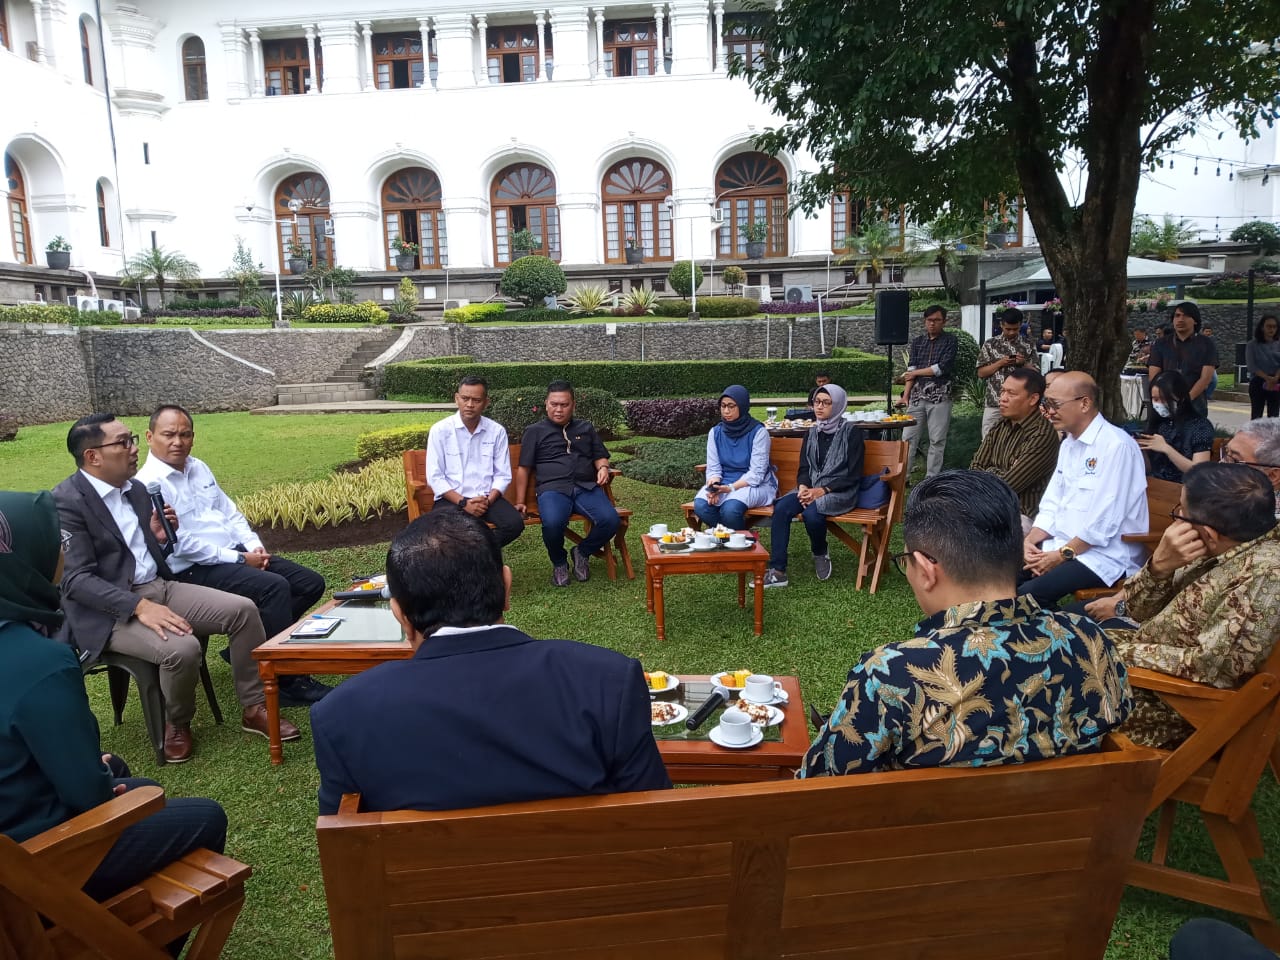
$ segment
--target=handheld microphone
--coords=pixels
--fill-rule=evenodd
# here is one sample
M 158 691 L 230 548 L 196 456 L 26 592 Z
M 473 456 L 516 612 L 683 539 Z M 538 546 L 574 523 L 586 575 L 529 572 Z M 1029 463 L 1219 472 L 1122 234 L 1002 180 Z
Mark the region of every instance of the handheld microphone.
M 728 689 L 716 683 L 710 696 L 686 721 L 686 727 L 690 730 L 696 729 L 703 724 L 716 708 L 730 700 L 730 694 Z
M 163 498 L 162 488 L 159 482 L 153 481 L 146 484 L 146 489 L 152 504 L 159 517 L 160 522 L 170 547 L 176 547 L 178 538 L 173 527 L 165 513 L 165 502 Z

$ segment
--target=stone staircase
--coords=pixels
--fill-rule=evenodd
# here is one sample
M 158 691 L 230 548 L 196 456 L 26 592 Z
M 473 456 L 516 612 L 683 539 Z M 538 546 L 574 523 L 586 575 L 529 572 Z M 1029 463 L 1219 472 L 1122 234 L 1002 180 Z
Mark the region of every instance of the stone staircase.
M 353 353 L 324 382 L 310 383 L 280 384 L 277 388 L 277 405 L 291 405 L 321 403 L 341 403 L 372 400 L 376 399 L 376 392 L 365 385 L 361 378 L 365 365 L 380 355 L 399 338 L 401 331 L 397 328 L 383 334 L 363 340 Z

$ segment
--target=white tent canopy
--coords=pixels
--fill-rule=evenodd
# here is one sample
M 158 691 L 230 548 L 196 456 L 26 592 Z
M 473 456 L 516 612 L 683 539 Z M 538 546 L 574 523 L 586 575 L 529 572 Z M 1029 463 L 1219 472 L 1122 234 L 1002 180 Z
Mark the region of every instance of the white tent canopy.
M 1127 281 L 1130 289 L 1181 285 L 1199 278 L 1218 274 L 1218 271 L 1178 264 L 1134 257 L 1128 257 L 1127 262 Z M 1052 287 L 1054 283 L 1043 258 L 1036 258 L 1009 272 L 986 281 L 986 293 L 992 294 Z

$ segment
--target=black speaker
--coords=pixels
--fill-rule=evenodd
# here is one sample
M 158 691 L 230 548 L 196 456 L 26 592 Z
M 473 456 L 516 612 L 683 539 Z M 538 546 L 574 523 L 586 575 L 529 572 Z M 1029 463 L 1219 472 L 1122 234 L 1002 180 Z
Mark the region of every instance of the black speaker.
M 877 345 L 893 345 L 909 343 L 909 323 L 910 293 L 905 290 L 882 290 L 876 294 L 875 327 L 875 341 Z

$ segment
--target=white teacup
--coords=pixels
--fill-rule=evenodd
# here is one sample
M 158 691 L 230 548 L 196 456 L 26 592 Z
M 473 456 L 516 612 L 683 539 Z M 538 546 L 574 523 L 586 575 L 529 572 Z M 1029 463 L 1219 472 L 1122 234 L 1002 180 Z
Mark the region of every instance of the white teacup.
M 695 546 L 701 549 L 710 549 L 714 544 L 714 536 L 709 532 L 702 531 L 696 533 L 694 539 Z
M 668 525 L 663 523 L 654 523 L 649 530 L 649 536 L 656 539 L 668 534 Z
M 776 418 L 778 410 L 777 406 L 767 406 L 766 411 L 767 418 L 771 420 Z
M 741 548 L 747 546 L 747 539 L 745 534 L 741 533 L 732 533 L 729 538 L 729 546 L 736 548 Z
M 753 734 L 753 726 L 749 716 L 736 708 L 732 708 L 725 711 L 721 716 L 718 727 L 721 737 L 725 743 L 734 744 L 745 744 L 751 741 Z
M 751 702 L 759 704 L 771 702 L 778 697 L 782 685 L 775 681 L 773 677 L 768 675 L 751 675 L 746 679 L 741 697 Z

